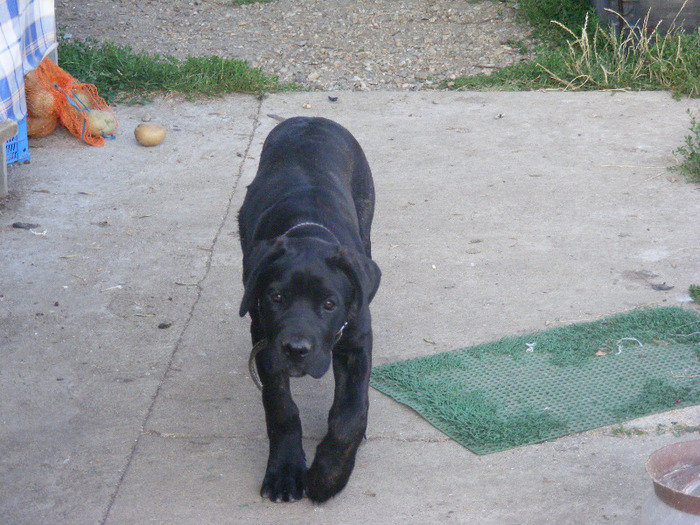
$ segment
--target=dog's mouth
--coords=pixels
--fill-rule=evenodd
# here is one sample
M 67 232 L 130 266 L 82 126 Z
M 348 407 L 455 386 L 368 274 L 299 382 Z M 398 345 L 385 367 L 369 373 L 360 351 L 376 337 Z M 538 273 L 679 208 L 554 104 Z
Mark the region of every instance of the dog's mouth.
M 306 371 L 302 370 L 295 366 L 291 366 L 287 371 L 287 372 L 290 378 L 291 377 L 297 378 L 302 377 L 306 375 Z
M 316 356 L 309 360 L 304 360 L 300 362 L 286 362 L 285 370 L 289 377 L 299 378 L 308 375 L 316 379 L 321 378 L 329 370 L 331 363 L 331 358 L 329 353 L 327 357 L 324 355 Z

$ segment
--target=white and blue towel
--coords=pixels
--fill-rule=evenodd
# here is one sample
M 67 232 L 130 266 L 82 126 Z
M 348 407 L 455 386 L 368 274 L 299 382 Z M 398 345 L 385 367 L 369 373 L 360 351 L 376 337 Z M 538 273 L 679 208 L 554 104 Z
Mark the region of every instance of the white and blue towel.
M 0 120 L 11 119 L 20 122 L 26 115 L 26 102 L 24 94 L 24 75 L 37 67 L 43 58 L 57 47 L 55 24 L 54 0 L 0 0 Z

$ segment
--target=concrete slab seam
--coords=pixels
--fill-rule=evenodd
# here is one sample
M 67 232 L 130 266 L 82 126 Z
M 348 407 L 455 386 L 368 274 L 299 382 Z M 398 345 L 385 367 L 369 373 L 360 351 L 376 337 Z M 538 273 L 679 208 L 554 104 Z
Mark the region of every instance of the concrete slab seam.
M 197 283 L 197 293 L 179 336 L 175 343 L 164 372 L 155 391 L 140 428 L 138 436 L 133 445 L 113 493 L 110 497 L 103 517 L 100 523 L 103 525 L 108 521 L 111 510 L 119 494 L 120 490 L 135 456 L 142 438 L 146 434 L 150 434 L 146 429 L 149 420 L 153 412 L 153 409 L 168 376 L 172 369 L 172 365 L 175 357 L 179 351 L 192 318 L 202 296 L 203 284 L 207 279 L 210 273 L 214 250 L 219 239 L 222 231 L 230 216 L 233 199 L 236 194 L 256 132 L 260 124 L 260 114 L 263 101 L 261 97 L 258 102 L 249 138 L 231 190 L 229 194 L 225 212 L 216 231 L 209 250 L 203 277 Z

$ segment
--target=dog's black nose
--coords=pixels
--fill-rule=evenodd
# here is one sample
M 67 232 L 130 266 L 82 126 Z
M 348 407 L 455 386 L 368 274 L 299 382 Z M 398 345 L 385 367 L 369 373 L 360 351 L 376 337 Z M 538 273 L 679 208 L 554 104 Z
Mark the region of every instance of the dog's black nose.
M 286 357 L 296 361 L 304 359 L 311 351 L 311 346 L 310 342 L 304 339 L 292 339 L 294 340 L 287 341 L 282 344 L 282 350 Z

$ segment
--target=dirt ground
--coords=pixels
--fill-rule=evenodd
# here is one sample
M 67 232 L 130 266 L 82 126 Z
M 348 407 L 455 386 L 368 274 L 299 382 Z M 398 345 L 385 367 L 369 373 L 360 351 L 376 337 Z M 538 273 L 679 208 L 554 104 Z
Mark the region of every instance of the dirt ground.
M 279 0 L 237 7 L 227 0 L 172 0 L 168 2 L 133 0 L 56 0 L 57 25 L 69 38 L 107 40 L 142 51 L 179 57 L 212 55 L 243 60 L 285 82 L 294 81 L 312 90 L 415 90 L 451 77 L 493 72 L 499 68 L 530 58 L 523 48 L 532 48 L 528 28 L 516 21 L 517 11 L 513 2 L 446 0 L 332 0 Z

